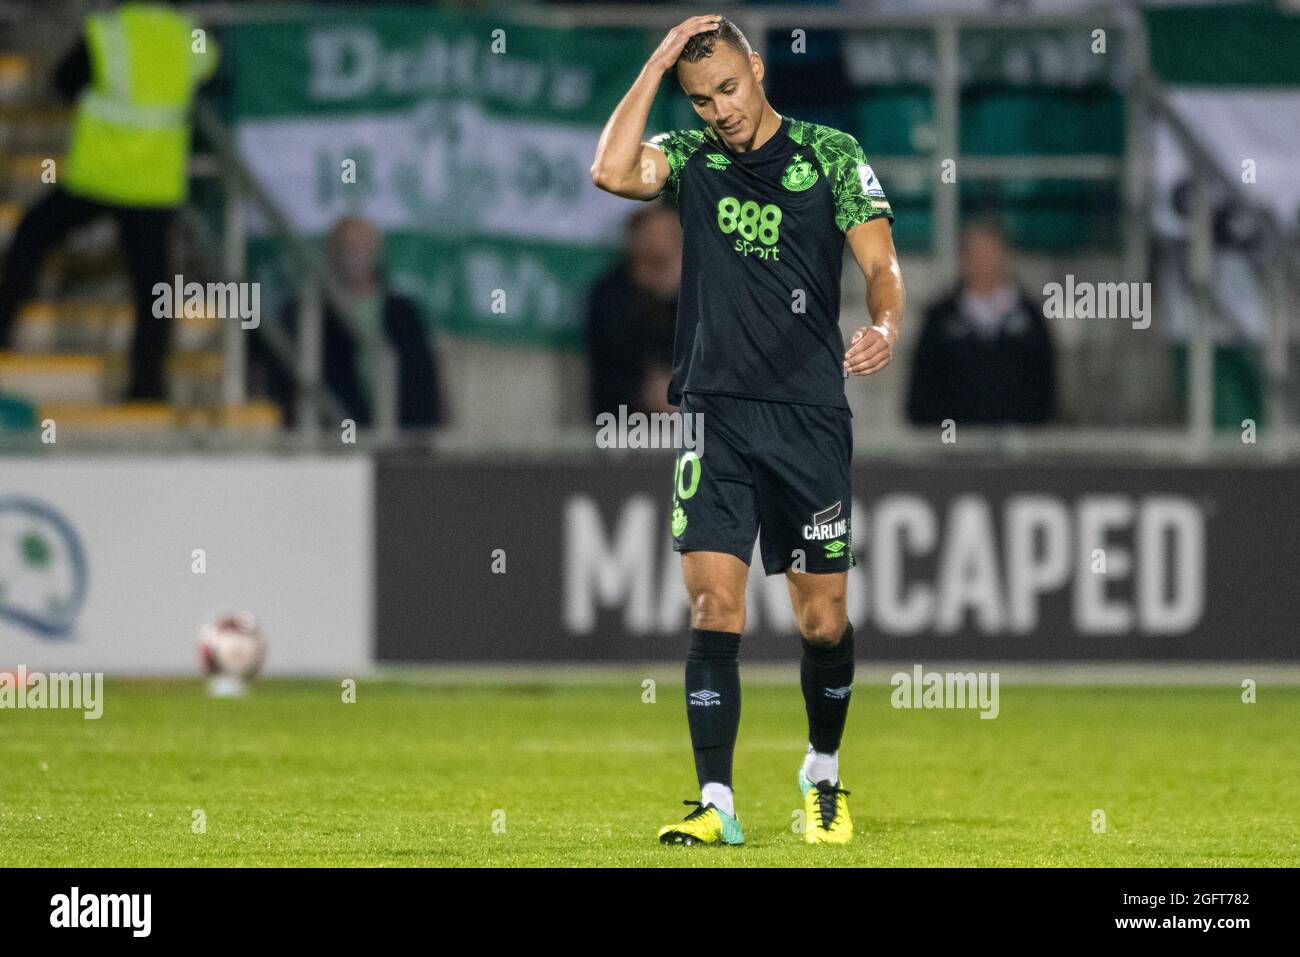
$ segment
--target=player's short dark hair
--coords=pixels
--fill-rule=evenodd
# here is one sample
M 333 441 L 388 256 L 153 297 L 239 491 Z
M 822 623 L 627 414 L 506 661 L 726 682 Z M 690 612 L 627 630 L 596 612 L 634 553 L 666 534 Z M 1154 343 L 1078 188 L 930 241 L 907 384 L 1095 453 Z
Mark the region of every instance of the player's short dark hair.
M 737 26 L 726 18 L 721 18 L 717 29 L 694 35 L 688 40 L 679 57 L 678 62 L 694 63 L 713 55 L 719 42 L 730 45 L 744 57 L 748 58 L 752 49 L 747 39 Z

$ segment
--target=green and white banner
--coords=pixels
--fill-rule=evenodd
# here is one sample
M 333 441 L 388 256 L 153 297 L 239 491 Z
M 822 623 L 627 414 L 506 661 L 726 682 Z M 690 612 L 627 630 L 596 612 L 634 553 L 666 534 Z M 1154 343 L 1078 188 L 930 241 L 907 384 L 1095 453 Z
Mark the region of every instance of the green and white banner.
M 386 233 L 386 261 L 392 285 L 419 298 L 431 322 L 452 332 L 562 347 L 580 340 L 585 290 L 616 255 L 622 220 L 633 206 L 594 189 L 587 174 L 601 127 L 650 52 L 649 35 L 631 30 L 558 30 L 512 23 L 499 18 L 406 7 L 326 13 L 311 20 L 240 25 L 229 32 L 228 43 L 233 61 L 230 115 L 244 157 L 299 231 L 319 238 L 343 214 L 360 214 L 374 221 Z M 255 227 L 249 255 L 255 277 L 267 278 L 277 257 L 266 229 Z
M 1300 220 L 1300 179 L 1295 176 L 1296 157 L 1300 155 L 1300 16 L 1262 4 L 1214 4 L 1146 10 L 1152 70 L 1164 88 L 1171 108 L 1228 178 L 1241 184 L 1239 193 L 1275 215 L 1284 230 L 1295 231 Z M 1271 292 L 1253 266 L 1251 248 L 1220 240 L 1213 264 L 1219 318 L 1213 327 L 1216 340 L 1226 344 L 1264 344 L 1273 321 Z M 1155 190 L 1151 213 L 1155 236 L 1164 241 L 1184 241 L 1191 231 L 1183 192 L 1192 179 L 1192 166 L 1174 133 L 1162 122 L 1156 125 L 1152 163 Z M 1165 329 L 1174 340 L 1185 341 L 1192 335 L 1196 307 L 1194 291 L 1186 278 L 1182 251 L 1172 245 L 1160 259 L 1157 281 L 1161 283 Z M 1230 201 L 1216 198 L 1216 216 Z
M 1300 152 L 1300 16 L 1259 4 L 1173 7 L 1146 11 L 1152 69 L 1165 88 L 1175 111 L 1230 178 L 1239 178 L 1260 205 L 1272 209 L 1286 226 L 1294 229 L 1300 209 L 1300 180 L 1293 171 Z M 1173 141 L 1160 135 L 1154 157 L 1157 189 L 1165 195 L 1187 177 L 1187 165 Z M 1171 217 L 1157 207 L 1156 222 L 1161 231 L 1169 234 Z

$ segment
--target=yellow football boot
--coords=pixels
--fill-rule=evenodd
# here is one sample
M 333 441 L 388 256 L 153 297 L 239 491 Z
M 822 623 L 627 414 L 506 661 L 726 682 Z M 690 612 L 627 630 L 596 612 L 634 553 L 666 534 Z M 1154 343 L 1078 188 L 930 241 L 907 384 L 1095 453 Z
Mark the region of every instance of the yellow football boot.
M 804 838 L 807 844 L 846 844 L 852 839 L 853 828 L 846 799 L 850 792 L 826 780 L 813 784 L 801 767 L 798 777 L 798 784 L 804 800 L 805 823 Z
M 664 826 L 659 832 L 659 839 L 663 844 L 678 845 L 712 844 L 739 845 L 744 843 L 741 825 L 737 818 L 721 810 L 711 803 L 706 805 L 698 801 L 686 800 L 684 805 L 695 805 L 695 810 L 691 811 L 682 821 Z

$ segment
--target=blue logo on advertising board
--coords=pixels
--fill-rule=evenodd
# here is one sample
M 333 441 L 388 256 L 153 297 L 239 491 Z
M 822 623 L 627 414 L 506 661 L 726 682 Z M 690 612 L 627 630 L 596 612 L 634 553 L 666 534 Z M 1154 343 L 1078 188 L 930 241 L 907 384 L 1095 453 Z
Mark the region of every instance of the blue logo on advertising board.
M 88 588 L 88 572 L 85 551 L 72 525 L 54 508 L 35 499 L 21 496 L 0 496 L 0 622 L 15 625 L 45 639 L 66 639 L 72 637 L 77 619 L 85 604 Z

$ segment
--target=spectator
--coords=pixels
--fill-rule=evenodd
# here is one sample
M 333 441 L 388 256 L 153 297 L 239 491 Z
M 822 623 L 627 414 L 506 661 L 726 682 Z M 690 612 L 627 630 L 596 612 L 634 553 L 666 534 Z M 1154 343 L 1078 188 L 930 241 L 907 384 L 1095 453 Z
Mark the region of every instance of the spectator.
M 963 229 L 959 250 L 960 284 L 951 294 L 927 308 L 913 364 L 907 408 L 908 417 L 914 424 L 937 424 L 948 418 L 962 424 L 1042 424 L 1054 419 L 1056 385 L 1053 346 L 1040 303 L 1028 296 L 1015 280 L 1011 254 L 1001 229 L 993 222 L 980 222 Z
M 672 411 L 667 399 L 672 366 L 673 341 L 682 252 L 681 233 L 676 212 L 667 206 L 653 203 L 630 216 L 625 227 L 623 259 L 597 282 L 589 297 L 587 331 L 591 410 L 593 418 L 603 412 L 617 413 L 620 404 L 632 411 Z
M 341 402 L 346 415 L 362 427 L 374 424 L 376 354 L 383 335 L 394 349 L 398 365 L 398 421 L 402 428 L 430 428 L 446 421 L 438 359 L 428 337 L 417 303 L 384 287 L 381 259 L 382 235 L 364 218 L 349 216 L 336 221 L 326 242 L 329 268 L 354 317 L 369 334 L 358 337 L 328 303 L 323 308 L 323 343 L 322 374 L 325 387 Z M 249 357 L 266 378 L 266 392 L 283 407 L 287 423 L 295 420 L 293 377 L 271 354 L 259 338 L 254 338 Z M 297 325 L 298 302 L 290 301 L 280 317 L 291 332 Z
M 136 317 L 128 398 L 140 400 L 165 399 L 165 367 L 170 331 L 167 319 L 153 316 L 153 286 L 172 279 L 167 266 L 166 234 L 176 210 L 185 201 L 188 185 L 189 128 L 187 115 L 197 85 L 212 74 L 216 61 L 214 43 L 195 53 L 191 19 L 163 4 L 129 3 L 115 11 L 89 15 L 83 37 L 58 68 L 54 83 L 66 98 L 80 97 L 69 153 L 58 171 L 58 184 L 26 212 L 15 233 L 0 281 L 0 348 L 6 347 L 17 311 L 31 295 L 45 254 L 77 226 L 105 215 L 115 218 L 131 273 Z

